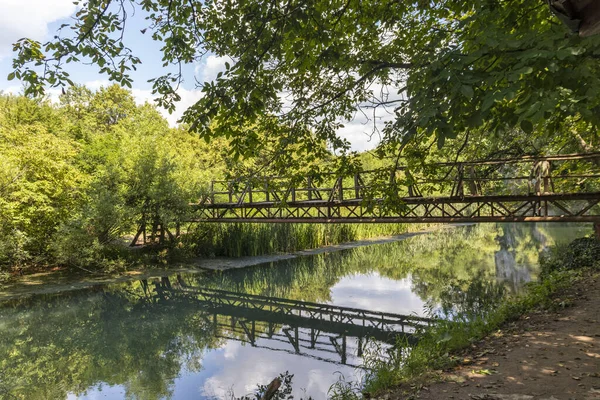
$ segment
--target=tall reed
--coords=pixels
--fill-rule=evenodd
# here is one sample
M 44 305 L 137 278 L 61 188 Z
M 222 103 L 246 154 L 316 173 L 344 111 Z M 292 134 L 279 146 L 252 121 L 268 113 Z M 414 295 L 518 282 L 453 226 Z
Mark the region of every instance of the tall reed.
M 186 235 L 185 243 L 198 256 L 227 256 L 231 257 L 252 256 L 280 253 L 285 253 L 331 245 L 335 245 L 340 243 L 371 238 L 396 235 L 421 229 L 425 225 L 405 224 L 299 224 L 236 223 L 226 224 L 205 223 L 198 225 Z

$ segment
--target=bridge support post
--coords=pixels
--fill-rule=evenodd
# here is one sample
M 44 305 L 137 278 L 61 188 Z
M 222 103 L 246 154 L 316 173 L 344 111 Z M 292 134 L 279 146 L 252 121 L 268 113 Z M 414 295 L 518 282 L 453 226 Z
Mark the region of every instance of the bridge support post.
M 358 340 L 358 350 L 357 355 L 358 357 L 362 357 L 363 355 L 363 337 L 359 337 Z
M 595 236 L 599 241 L 600 239 L 600 221 L 596 221 L 594 224 L 594 228 Z

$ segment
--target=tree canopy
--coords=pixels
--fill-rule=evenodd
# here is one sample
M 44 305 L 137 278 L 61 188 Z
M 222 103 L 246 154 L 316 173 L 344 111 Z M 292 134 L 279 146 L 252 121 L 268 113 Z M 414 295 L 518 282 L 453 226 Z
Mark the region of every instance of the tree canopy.
M 222 152 L 226 152 L 226 143 L 221 148 L 209 146 L 196 136 L 182 129 L 169 128 L 167 122 L 152 105 L 136 105 L 130 92 L 114 85 L 94 92 L 82 87 L 76 86 L 66 91 L 58 104 L 15 96 L 0 94 L 0 270 L 0 279 L 5 268 L 54 263 L 66 265 L 94 265 L 102 262 L 105 255 L 104 248 L 119 242 L 121 238 L 143 224 L 175 227 L 185 219 L 190 211 L 189 202 L 195 202 L 207 190 L 211 179 L 222 178 L 225 166 Z
M 126 22 L 132 7 L 143 14 L 148 27 L 141 31 L 162 44 L 164 67 L 176 66 L 151 80 L 159 104 L 172 111 L 178 98 L 177 89 L 185 77 L 180 66 L 197 62 L 208 54 L 231 58 L 215 81 L 200 83 L 203 97 L 186 111 L 182 120 L 205 138 L 225 136 L 231 138 L 234 152 L 243 155 L 261 148 L 266 141 L 247 127 L 254 126 L 257 132 L 269 132 L 280 154 L 291 148 L 297 155 L 322 151 L 316 140 L 327 140 L 333 149 L 347 150 L 350 145 L 336 134 L 342 124 L 360 113 L 387 121 L 380 133 L 385 153 L 396 153 L 408 139 L 427 140 L 433 137 L 439 145 L 470 130 L 503 131 L 517 128 L 529 134 L 535 130 L 553 135 L 577 122 L 580 131 L 597 132 L 600 112 L 600 37 L 579 38 L 560 22 L 543 1 L 509 0 L 444 1 L 340 0 L 292 0 L 272 2 L 250 0 L 228 1 L 138 0 L 90 0 L 77 2 L 81 7 L 72 23 L 64 24 L 54 38 L 45 44 L 23 38 L 14 45 L 15 61 L 9 79 L 18 78 L 27 83 L 26 94 L 42 94 L 46 86 L 61 86 L 71 83 L 64 64 L 89 60 L 113 81 L 131 87 L 130 71 L 143 61 L 128 47 Z

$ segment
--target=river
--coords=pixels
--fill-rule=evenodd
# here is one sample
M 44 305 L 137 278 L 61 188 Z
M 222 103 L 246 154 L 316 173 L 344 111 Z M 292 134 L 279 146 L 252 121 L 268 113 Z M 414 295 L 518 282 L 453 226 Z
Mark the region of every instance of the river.
M 285 371 L 292 375 L 295 398 L 325 398 L 331 385 L 340 378 L 359 382 L 364 376 L 365 358 L 383 355 L 402 329 L 410 340 L 415 325 L 425 324 L 419 317 L 441 316 L 446 319 L 465 309 L 495 301 L 500 297 L 518 293 L 526 282 L 538 279 L 538 254 L 552 244 L 565 243 L 590 231 L 589 226 L 573 224 L 482 224 L 459 226 L 399 241 L 299 257 L 240 269 L 173 275 L 168 277 L 99 285 L 83 289 L 23 297 L 0 302 L 0 399 L 194 399 L 235 398 L 252 393 L 258 384 L 266 384 Z

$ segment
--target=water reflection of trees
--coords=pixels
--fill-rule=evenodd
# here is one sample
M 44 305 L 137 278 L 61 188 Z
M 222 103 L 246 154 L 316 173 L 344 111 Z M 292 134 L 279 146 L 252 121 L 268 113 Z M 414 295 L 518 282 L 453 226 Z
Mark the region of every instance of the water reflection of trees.
M 178 376 L 183 364 L 189 370 L 200 370 L 204 349 L 218 345 L 211 332 L 212 327 L 201 318 L 197 310 L 167 304 L 157 308 L 147 301 L 140 301 L 139 294 L 132 291 L 138 283 L 129 285 L 123 290 L 101 290 L 91 294 L 74 293 L 49 297 L 45 296 L 13 303 L 0 309 L 1 330 L 0 341 L 0 387 L 12 391 L 11 396 L 20 399 L 55 399 L 66 398 L 68 392 L 81 393 L 101 382 L 107 385 L 123 385 L 127 398 L 144 399 L 168 398 L 172 392 L 174 379 Z
M 322 302 L 329 301 L 330 288 L 343 278 L 354 274 L 376 272 L 385 277 L 397 280 L 411 276 L 414 290 L 425 300 L 440 297 L 440 292 L 451 282 L 467 282 L 475 278 L 493 281 L 522 274 L 533 278 L 537 273 L 537 260 L 540 250 L 552 242 L 554 236 L 564 233 L 553 230 L 551 224 L 482 224 L 441 231 L 431 235 L 418 236 L 402 242 L 383 244 L 376 246 L 361 247 L 346 251 L 299 258 L 273 264 L 244 269 L 219 272 L 206 276 L 188 278 L 201 285 L 234 291 Z M 510 252 L 511 260 L 500 265 L 496 254 L 503 251 Z M 516 290 L 518 286 L 512 283 L 508 289 Z
M 581 234 L 586 229 L 583 225 L 523 224 L 480 224 L 437 232 L 432 235 L 417 236 L 403 242 L 356 248 L 346 251 L 290 260 L 282 263 L 260 266 L 251 269 L 233 270 L 216 273 L 209 277 L 190 277 L 206 286 L 249 293 L 322 302 L 330 301 L 330 288 L 343 278 L 355 274 L 376 272 L 382 276 L 397 280 L 411 277 L 412 291 L 428 304 L 439 306 L 447 312 L 451 312 L 449 308 L 477 308 L 477 292 L 482 297 L 497 299 L 507 293 L 517 293 L 524 283 L 536 277 L 538 257 L 541 251 L 556 240 L 568 240 Z
M 0 308 L 0 398 L 43 399 L 65 398 L 68 393 L 80 393 L 101 383 L 108 385 L 122 385 L 128 398 L 143 399 L 170 398 L 174 382 L 182 368 L 196 372 L 202 369 L 202 359 L 207 349 L 216 349 L 223 343 L 213 335 L 214 325 L 198 307 L 177 302 L 158 305 L 148 299 L 141 284 L 137 282 L 78 292 L 15 301 Z M 507 291 L 516 291 L 519 282 L 537 274 L 537 257 L 540 251 L 558 237 L 567 241 L 574 231 L 551 225 L 501 225 L 489 224 L 442 231 L 429 235 L 418 236 L 406 241 L 294 259 L 287 262 L 250 268 L 182 277 L 191 284 L 231 291 L 324 303 L 330 300 L 330 289 L 343 278 L 354 274 L 375 272 L 391 279 L 411 278 L 413 291 L 431 306 L 447 315 L 463 310 L 479 310 Z

